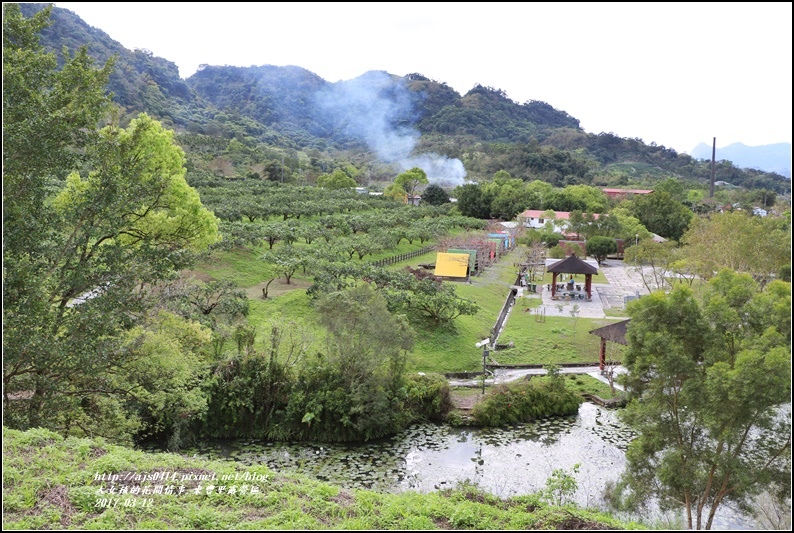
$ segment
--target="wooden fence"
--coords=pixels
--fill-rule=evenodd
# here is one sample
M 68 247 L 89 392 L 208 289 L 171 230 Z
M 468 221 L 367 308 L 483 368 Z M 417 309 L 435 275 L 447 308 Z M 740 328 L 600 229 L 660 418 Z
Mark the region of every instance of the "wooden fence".
M 372 262 L 373 266 L 381 267 L 391 265 L 429 253 L 436 249 L 436 245 L 430 245 L 423 248 L 413 251 L 382 259 Z

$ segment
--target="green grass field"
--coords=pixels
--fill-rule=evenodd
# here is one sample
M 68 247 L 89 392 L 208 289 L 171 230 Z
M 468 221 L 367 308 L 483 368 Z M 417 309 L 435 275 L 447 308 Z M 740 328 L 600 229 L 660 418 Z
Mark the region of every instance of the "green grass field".
M 457 317 L 451 326 L 435 327 L 429 324 L 416 324 L 414 349 L 409 358 L 408 371 L 447 372 L 476 371 L 482 364 L 482 351 L 474 345 L 489 336 L 518 272 L 517 265 L 524 256 L 523 247 L 517 247 L 468 282 L 444 281 L 454 286 L 459 296 L 474 301 L 482 308 L 477 315 Z M 197 266 L 195 272 L 206 278 L 232 280 L 248 293 L 250 300 L 249 323 L 258 328 L 260 341 L 272 320 L 282 324 L 293 322 L 320 343 L 324 330 L 315 322 L 312 304 L 305 291 L 312 281 L 299 271 L 288 286 L 283 279 L 275 279 L 268 287 L 269 299 L 261 298 L 264 283 L 275 276 L 272 268 L 259 258 L 268 246 L 256 248 L 214 253 L 213 259 Z M 514 348 L 492 352 L 492 357 L 501 364 L 537 364 L 593 362 L 598 360 L 599 339 L 587 331 L 609 324 L 624 315 L 615 314 L 615 319 L 599 319 L 556 317 L 546 317 L 545 322 L 537 322 L 535 315 L 514 309 L 509 318 L 499 339 L 500 344 L 514 343 Z M 419 263 L 435 262 L 435 253 L 429 253 L 392 265 L 390 269 L 418 268 Z M 420 249 L 428 243 L 409 245 L 405 241 L 400 247 L 378 257 L 386 257 Z M 540 299 L 526 299 L 530 308 L 539 305 Z M 551 275 L 547 273 L 545 278 L 551 283 Z

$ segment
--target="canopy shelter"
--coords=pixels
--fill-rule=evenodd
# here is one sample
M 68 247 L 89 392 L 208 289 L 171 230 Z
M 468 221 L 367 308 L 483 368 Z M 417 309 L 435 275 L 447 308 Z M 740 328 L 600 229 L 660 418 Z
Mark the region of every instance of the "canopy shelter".
M 547 271 L 553 273 L 552 287 L 552 298 L 556 297 L 557 283 L 557 278 L 559 274 L 581 274 L 585 275 L 585 289 L 588 299 L 592 299 L 592 275 L 597 274 L 597 268 L 580 259 L 576 255 L 572 255 L 548 267 Z
M 599 356 L 599 367 L 602 372 L 605 366 L 606 352 L 606 342 L 609 341 L 624 345 L 628 345 L 626 338 L 626 332 L 627 326 L 631 319 L 618 322 L 599 328 L 589 331 L 589 333 L 601 337 Z
M 454 278 L 467 278 L 469 273 L 469 266 L 470 254 L 468 253 L 437 253 L 436 259 L 435 276 Z

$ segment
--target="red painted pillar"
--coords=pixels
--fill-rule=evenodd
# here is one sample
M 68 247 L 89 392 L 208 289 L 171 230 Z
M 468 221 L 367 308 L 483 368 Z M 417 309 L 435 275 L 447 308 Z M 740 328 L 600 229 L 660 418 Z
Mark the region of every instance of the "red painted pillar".
M 557 276 L 557 272 L 554 272 L 553 274 L 552 287 L 552 297 L 553 299 L 556 294 L 556 286 Z

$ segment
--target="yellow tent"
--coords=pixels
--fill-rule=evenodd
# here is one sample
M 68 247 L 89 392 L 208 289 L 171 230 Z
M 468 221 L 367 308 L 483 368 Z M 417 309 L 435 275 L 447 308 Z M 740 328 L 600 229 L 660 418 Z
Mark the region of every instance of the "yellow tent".
M 458 277 L 463 278 L 467 277 L 470 257 L 469 253 L 438 253 L 436 261 L 435 276 L 452 277 Z

